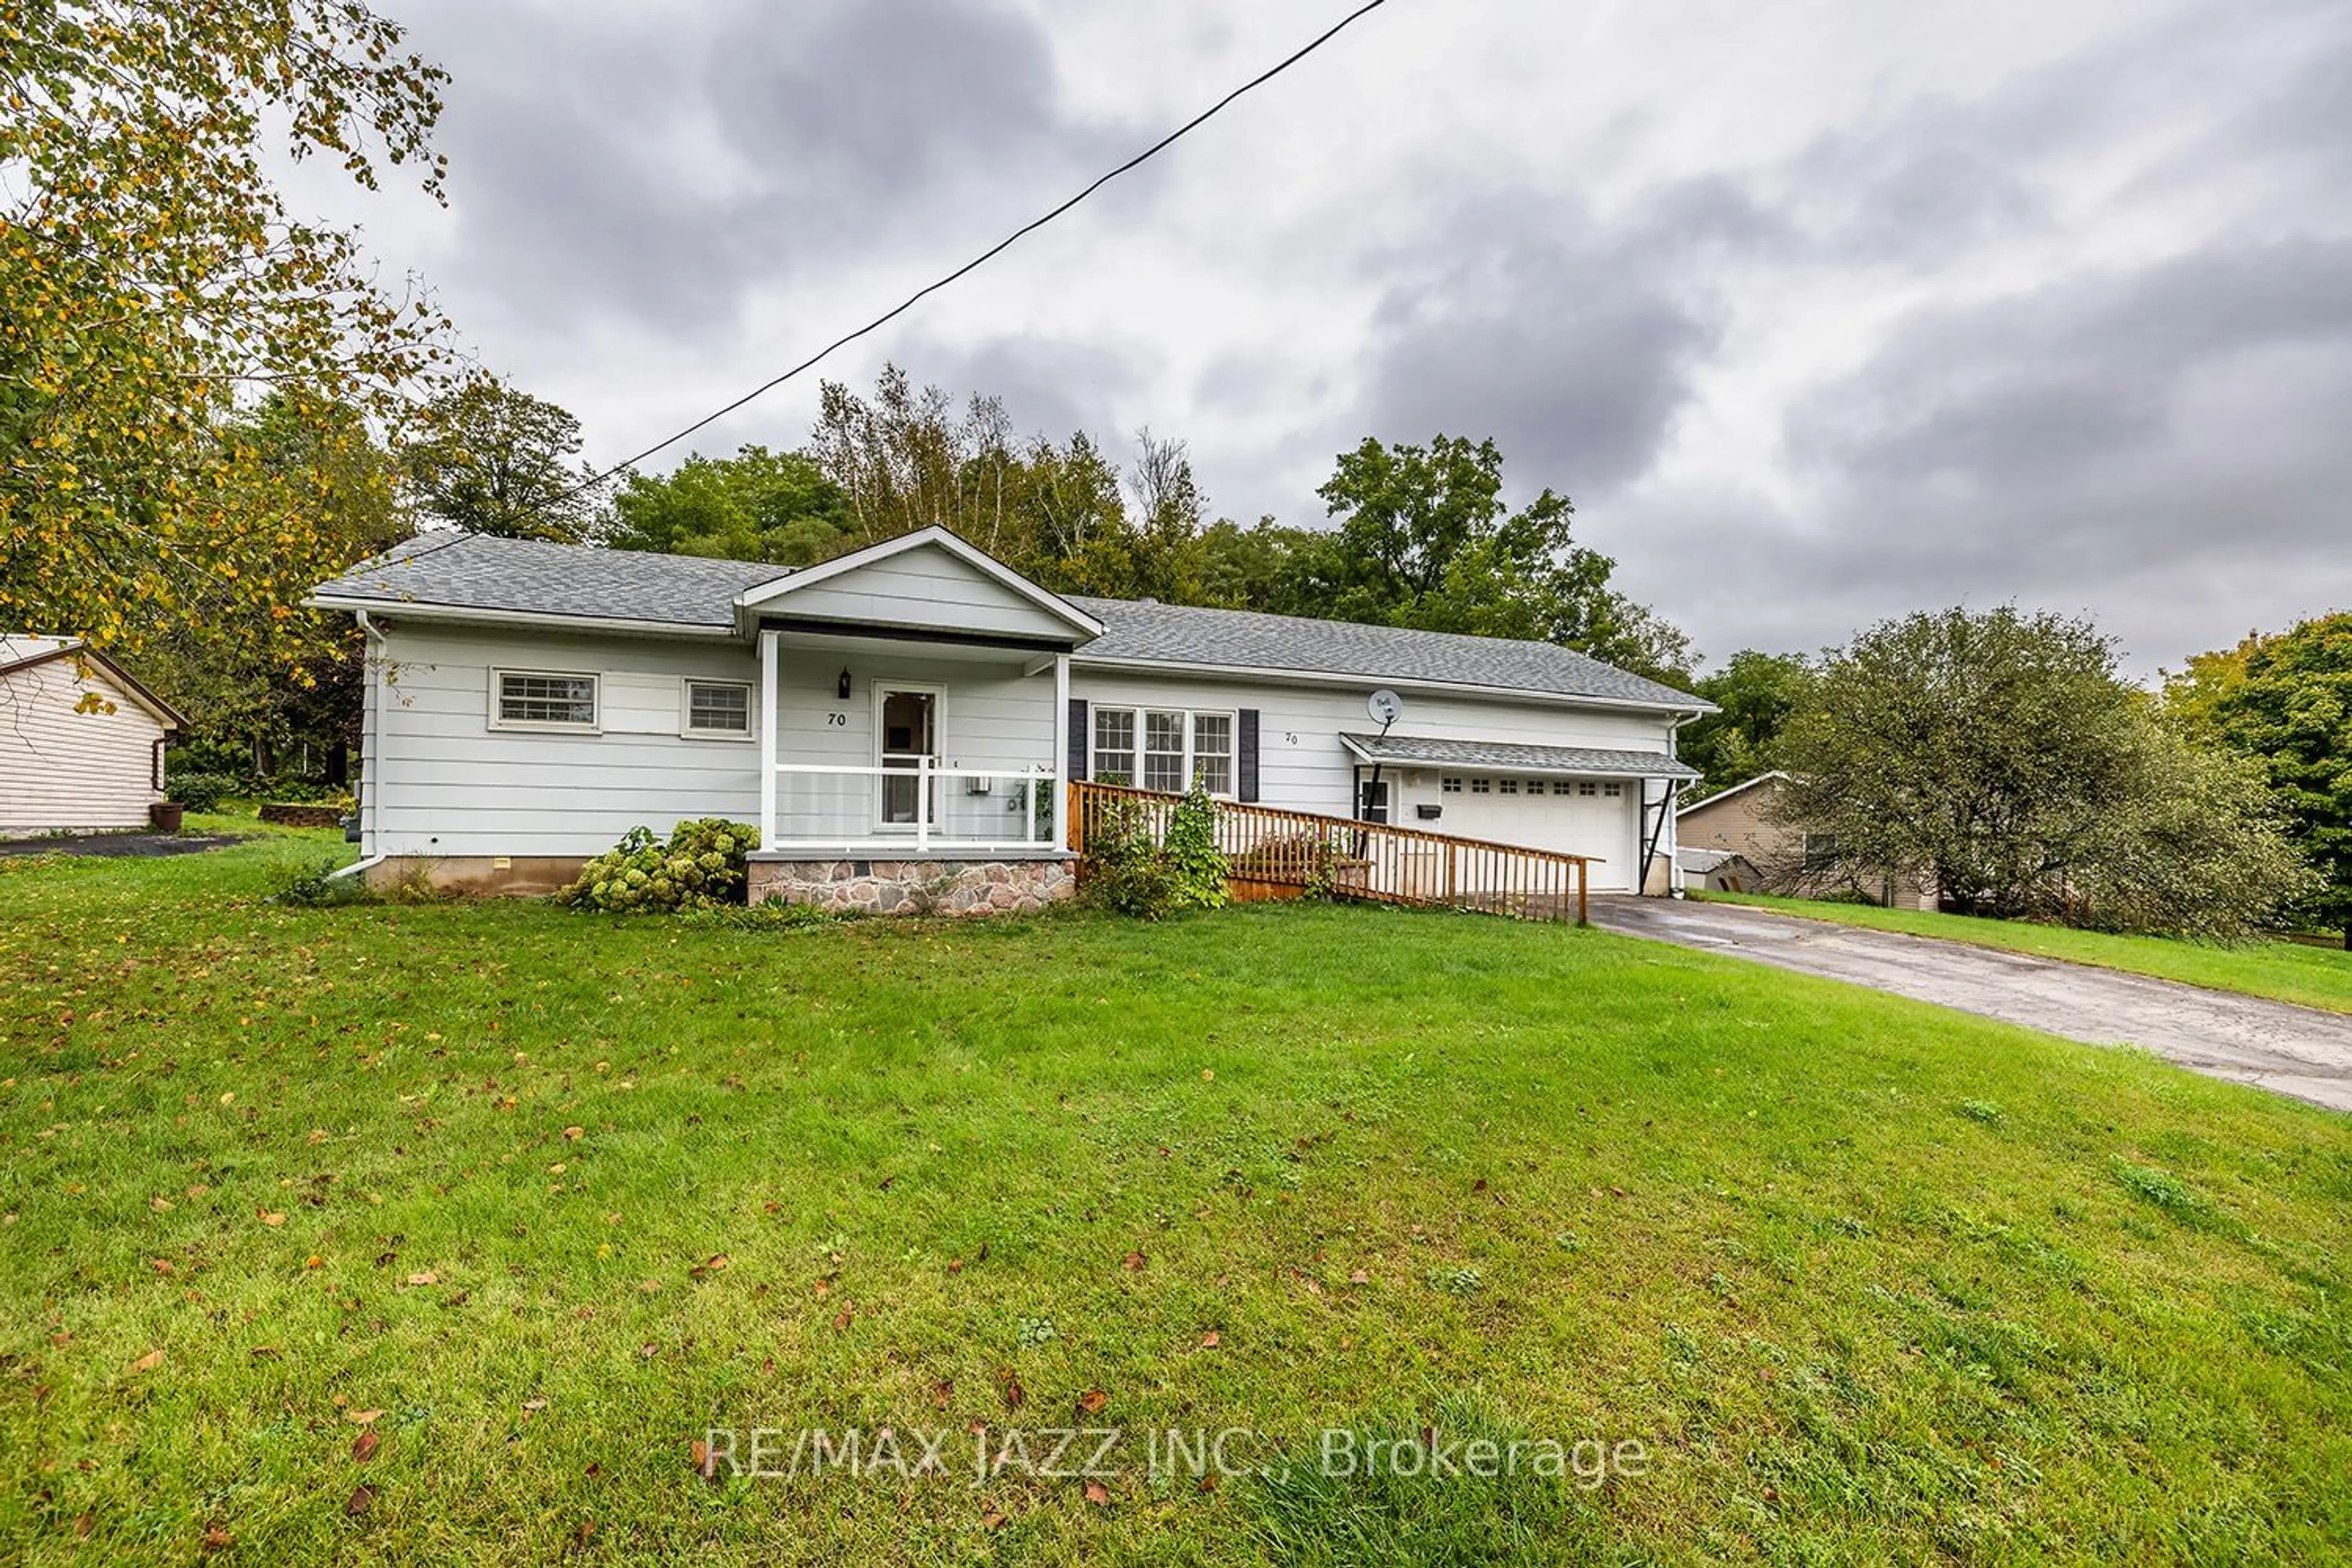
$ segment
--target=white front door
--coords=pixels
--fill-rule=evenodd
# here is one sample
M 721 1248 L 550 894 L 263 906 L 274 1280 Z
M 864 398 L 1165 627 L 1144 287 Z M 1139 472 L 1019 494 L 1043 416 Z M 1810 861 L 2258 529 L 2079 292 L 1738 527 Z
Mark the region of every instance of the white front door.
M 931 799 L 924 802 L 917 771 L 926 762 L 937 768 L 940 691 L 926 688 L 885 687 L 877 689 L 878 763 L 886 772 L 880 782 L 877 822 L 884 827 L 913 827 L 921 814 L 937 822 L 937 781 L 932 780 Z

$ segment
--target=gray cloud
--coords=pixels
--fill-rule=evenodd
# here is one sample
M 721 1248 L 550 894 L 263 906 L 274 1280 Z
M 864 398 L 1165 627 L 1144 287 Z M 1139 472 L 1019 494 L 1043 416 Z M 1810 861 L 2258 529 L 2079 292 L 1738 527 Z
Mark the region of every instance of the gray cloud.
M 1582 496 L 1610 491 L 1647 470 L 1690 394 L 1695 370 L 1720 340 L 1722 309 L 1711 288 L 1693 279 L 1706 261 L 1780 241 L 1780 226 L 1729 183 L 1706 179 L 1667 186 L 1614 226 L 1601 226 L 1579 204 L 1525 191 L 1466 205 L 1431 226 L 1441 238 L 1421 255 L 1377 254 L 1369 263 L 1391 272 L 1376 313 L 1364 406 L 1367 428 L 1383 438 L 1418 440 L 1435 433 L 1495 437 L 1528 486 L 1546 484 Z
M 577 314 L 583 305 L 661 331 L 710 334 L 728 329 L 755 289 L 840 268 L 846 259 L 898 244 L 935 243 L 942 223 L 969 207 L 989 226 L 1005 221 L 1007 193 L 1048 190 L 1100 158 L 1108 131 L 1061 112 L 1048 39 L 1035 21 L 1007 8 L 940 0 L 839 0 L 781 11 L 739 4 L 723 9 L 715 26 L 665 17 L 659 26 L 581 15 L 537 27 L 514 14 L 426 17 L 419 34 L 459 78 L 446 128 L 457 208 L 456 273 L 496 285 L 502 306 L 543 327 Z

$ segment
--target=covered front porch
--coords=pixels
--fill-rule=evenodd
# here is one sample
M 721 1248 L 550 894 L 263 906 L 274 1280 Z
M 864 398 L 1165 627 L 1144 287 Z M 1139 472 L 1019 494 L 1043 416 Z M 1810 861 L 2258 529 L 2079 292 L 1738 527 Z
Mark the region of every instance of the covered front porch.
M 1066 879 L 1065 763 L 1070 752 L 1069 654 L 1099 629 L 1077 611 L 947 535 L 919 535 L 780 580 L 743 601 L 756 626 L 761 849 L 752 856 L 752 894 L 846 908 L 898 909 L 912 901 L 1002 909 L 1061 895 Z

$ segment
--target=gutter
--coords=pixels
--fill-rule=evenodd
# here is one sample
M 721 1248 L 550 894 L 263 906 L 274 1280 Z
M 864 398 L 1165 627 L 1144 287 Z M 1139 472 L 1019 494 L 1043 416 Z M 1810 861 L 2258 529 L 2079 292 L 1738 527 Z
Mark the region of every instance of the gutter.
M 553 615 L 440 605 L 421 601 L 387 601 L 315 594 L 302 601 L 306 608 L 344 611 L 362 616 L 371 611 L 420 620 L 521 626 L 555 631 L 567 630 L 671 637 L 697 638 L 732 642 L 740 640 L 734 626 L 616 617 Z
M 1720 710 L 1717 706 L 1692 697 L 1676 701 L 1639 700 L 1535 690 L 1528 689 L 1373 674 L 1208 664 L 1093 655 L 1075 650 L 1071 656 L 1072 668 L 1149 675 L 1164 674 L 1236 681 L 1259 681 L 1362 689 L 1369 681 L 1403 691 L 1433 692 L 1581 708 L 1599 708 L 1677 716 L 1677 723 Z

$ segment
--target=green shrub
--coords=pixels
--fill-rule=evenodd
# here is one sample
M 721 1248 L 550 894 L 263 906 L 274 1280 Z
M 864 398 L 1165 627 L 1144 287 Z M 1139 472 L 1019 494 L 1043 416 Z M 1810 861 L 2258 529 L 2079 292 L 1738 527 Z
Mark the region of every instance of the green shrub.
M 336 876 L 345 862 L 331 858 L 285 878 L 269 897 L 270 903 L 305 907 L 327 907 L 372 901 L 372 895 L 363 875 Z
M 1226 864 L 1214 841 L 1214 803 L 1198 788 L 1171 811 L 1163 843 L 1155 843 L 1144 815 L 1128 802 L 1116 802 L 1105 810 L 1089 839 L 1080 880 L 1086 900 L 1134 919 L 1157 920 L 1183 910 L 1217 908 L 1226 902 Z
M 654 913 L 743 904 L 746 899 L 748 852 L 758 846 L 758 829 L 716 817 L 680 822 L 666 844 L 646 827 L 632 828 L 615 847 L 586 864 L 575 883 L 555 895 L 559 901 L 573 908 L 617 912 Z
M 1197 784 L 1171 813 L 1161 849 L 1172 879 L 1174 906 L 1179 909 L 1214 909 L 1227 902 L 1227 866 L 1216 841 L 1214 801 Z
M 206 813 L 216 811 L 223 800 L 237 794 L 238 782 L 233 775 L 213 773 L 192 772 L 170 775 L 167 781 L 167 795 L 191 812 Z

